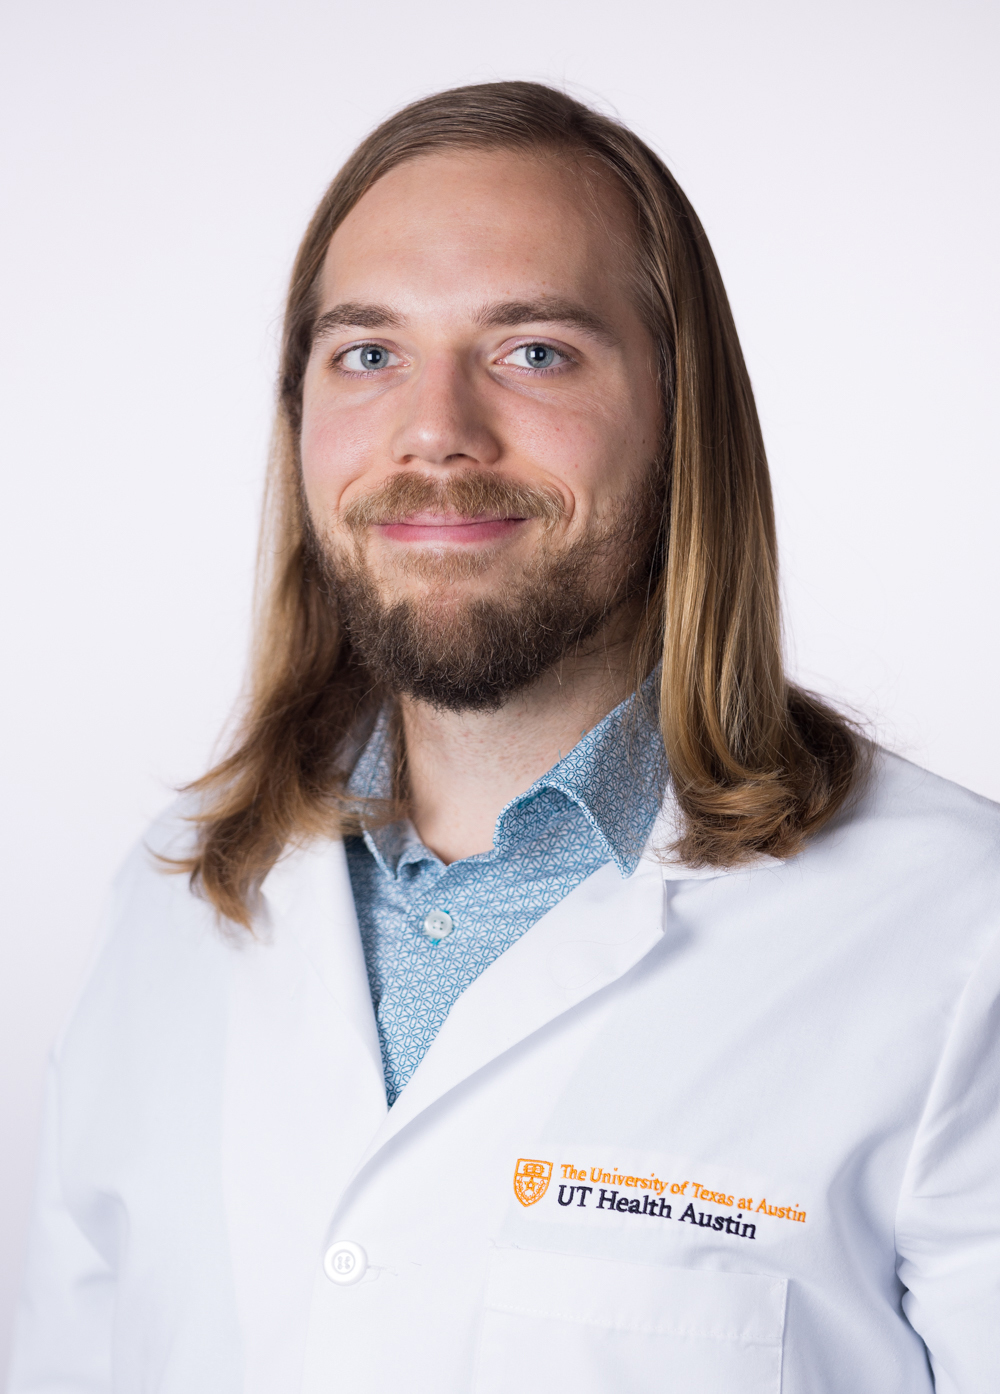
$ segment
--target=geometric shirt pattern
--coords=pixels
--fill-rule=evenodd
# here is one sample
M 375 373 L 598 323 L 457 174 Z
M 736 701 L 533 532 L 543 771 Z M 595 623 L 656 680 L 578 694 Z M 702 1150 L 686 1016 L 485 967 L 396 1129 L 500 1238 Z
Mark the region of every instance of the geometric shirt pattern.
M 658 673 L 654 672 L 639 692 L 610 713 L 546 774 L 504 807 L 498 816 L 491 850 L 446 864 L 422 843 L 408 820 L 344 839 L 382 1053 L 387 1099 L 391 1107 L 434 1039 L 455 1001 L 502 953 L 582 881 L 611 860 L 624 878 L 635 868 L 662 801 L 666 770 L 656 709 Z M 387 798 L 391 790 L 393 755 L 387 711 L 383 711 L 355 766 L 348 788 L 361 797 Z M 431 912 L 445 912 L 451 923 L 445 938 L 433 939 L 424 926 L 441 922 Z

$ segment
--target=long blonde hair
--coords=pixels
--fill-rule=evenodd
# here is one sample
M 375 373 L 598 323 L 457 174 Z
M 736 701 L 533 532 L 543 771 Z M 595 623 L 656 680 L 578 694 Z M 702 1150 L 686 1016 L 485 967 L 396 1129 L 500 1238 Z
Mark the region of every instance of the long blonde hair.
M 788 858 L 844 804 L 865 768 L 864 744 L 848 721 L 785 679 L 782 658 L 775 529 L 768 471 L 753 395 L 723 284 L 707 238 L 691 205 L 659 158 L 623 125 L 544 85 L 503 81 L 456 89 L 415 102 L 387 120 L 362 142 L 331 184 L 308 227 L 294 264 L 285 315 L 276 419 L 261 540 L 257 619 L 247 705 L 231 753 L 192 787 L 199 796 L 197 845 L 191 856 L 175 863 L 229 920 L 248 925 L 254 891 L 287 844 L 304 837 L 357 830 L 357 816 L 345 796 L 350 741 L 380 698 L 341 625 L 307 538 L 298 464 L 303 379 L 318 311 L 318 280 L 329 241 L 341 221 L 379 178 L 406 160 L 443 148 L 543 150 L 596 159 L 617 178 L 633 206 L 636 223 L 636 294 L 657 344 L 668 433 L 663 565 L 650 594 L 633 652 L 635 673 L 646 674 L 662 659 L 660 718 L 671 783 L 684 824 L 674 852 L 692 865 L 734 865 L 764 853 Z

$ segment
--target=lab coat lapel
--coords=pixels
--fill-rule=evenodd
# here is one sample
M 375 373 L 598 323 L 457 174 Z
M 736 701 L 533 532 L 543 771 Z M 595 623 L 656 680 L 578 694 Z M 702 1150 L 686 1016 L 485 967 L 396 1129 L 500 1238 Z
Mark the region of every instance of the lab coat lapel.
M 322 839 L 284 855 L 267 877 L 262 888 L 268 926 L 277 937 L 287 933 L 294 939 L 357 1036 L 366 1057 L 382 1080 L 382 1065 L 377 1030 L 343 842 Z
M 623 975 L 659 941 L 664 929 L 665 900 L 663 871 L 655 862 L 643 860 L 632 875 L 624 879 L 610 862 L 589 877 L 502 954 L 458 999 L 421 1063 L 369 1147 L 362 1165 L 404 1126 L 460 1082 L 562 1014 Z

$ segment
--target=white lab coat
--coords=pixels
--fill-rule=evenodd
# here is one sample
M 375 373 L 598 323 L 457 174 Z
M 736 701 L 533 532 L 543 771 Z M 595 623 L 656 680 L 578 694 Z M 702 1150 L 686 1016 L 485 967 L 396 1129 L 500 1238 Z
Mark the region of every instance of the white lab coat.
M 549 912 L 463 994 L 395 1107 L 387 1114 L 376 1032 L 342 844 L 322 841 L 286 855 L 266 880 L 257 936 L 221 933 L 207 906 L 138 850 L 119 879 L 106 943 L 54 1060 L 38 1205 L 11 1394 L 645 1394 L 995 1394 L 1000 1385 L 1000 808 L 899 760 L 881 756 L 871 793 L 795 859 L 724 874 L 671 867 L 647 855 L 629 879 L 604 866 Z M 323 1254 L 343 1239 L 364 1250 L 349 1286 L 326 1277 Z M 156 846 L 177 845 L 177 817 L 154 830 Z

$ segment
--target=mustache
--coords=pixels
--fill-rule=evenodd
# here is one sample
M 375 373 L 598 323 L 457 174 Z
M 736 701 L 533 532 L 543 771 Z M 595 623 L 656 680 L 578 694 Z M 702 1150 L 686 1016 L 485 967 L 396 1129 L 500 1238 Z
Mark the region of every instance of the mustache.
M 471 519 L 485 515 L 506 518 L 538 518 L 551 528 L 565 512 L 561 496 L 553 489 L 537 488 L 485 471 L 469 469 L 439 479 L 412 472 L 395 474 L 376 489 L 356 499 L 343 511 L 342 522 L 353 532 L 371 525 L 398 523 L 418 512 L 449 514 Z

